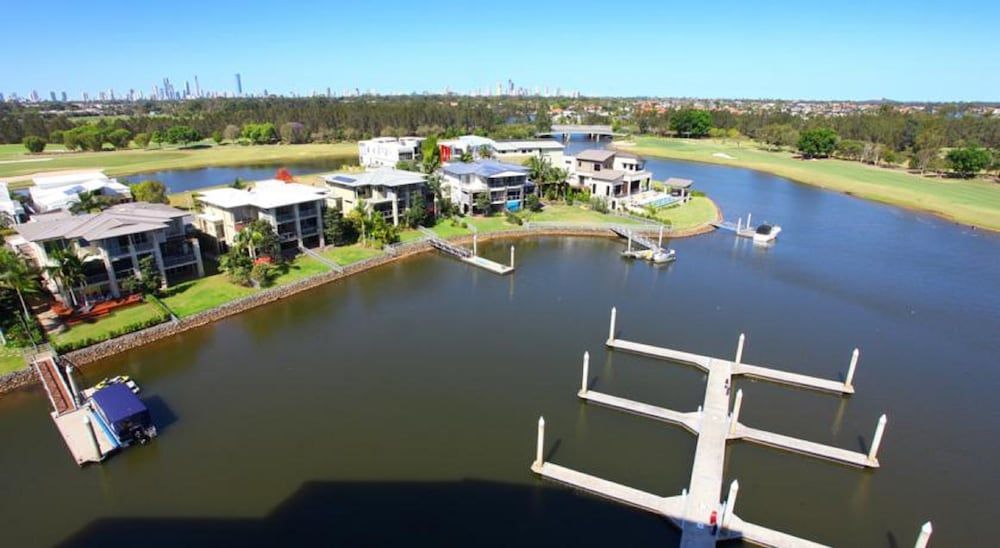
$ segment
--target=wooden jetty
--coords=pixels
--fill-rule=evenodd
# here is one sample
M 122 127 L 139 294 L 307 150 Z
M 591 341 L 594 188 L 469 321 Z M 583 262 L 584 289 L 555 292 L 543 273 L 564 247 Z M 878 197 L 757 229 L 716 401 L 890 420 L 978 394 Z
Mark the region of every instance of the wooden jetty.
M 455 257 L 464 262 L 500 275 L 505 275 L 514 271 L 514 264 L 515 252 L 513 245 L 510 249 L 510 266 L 506 265 L 478 256 L 478 236 L 473 233 L 473 248 L 472 250 L 456 245 L 441 238 L 434 232 L 425 228 L 420 229 L 426 235 L 431 246 L 448 255 Z
M 80 393 L 72 377 L 72 368 L 68 366 L 62 371 L 59 366 L 56 355 L 47 345 L 25 355 L 26 359 L 36 371 L 53 408 L 50 414 L 58 430 L 62 436 L 72 456 L 78 465 L 101 461 L 111 452 L 118 448 L 118 444 L 114 437 L 103 427 L 103 423 L 87 405 L 80 405 Z
M 745 336 L 740 334 L 735 359 L 730 360 L 638 343 L 617 338 L 615 329 L 616 310 L 612 308 L 610 329 L 606 345 L 610 348 L 697 367 L 708 374 L 703 404 L 697 411 L 685 412 L 667 409 L 595 391 L 589 389 L 589 353 L 584 353 L 582 382 L 578 395 L 581 399 L 614 409 L 680 426 L 697 435 L 698 439 L 688 488 L 679 495 L 662 497 L 544 461 L 544 418 L 539 418 L 536 456 L 531 469 L 545 478 L 606 498 L 666 517 L 682 531 L 682 547 L 714 546 L 719 541 L 740 539 L 758 545 L 780 547 L 814 547 L 820 544 L 743 520 L 733 513 L 740 484 L 733 480 L 725 499 L 721 501 L 726 444 L 730 440 L 742 440 L 847 465 L 865 468 L 878 468 L 877 454 L 886 424 L 885 414 L 880 417 L 868 453 L 861 453 L 752 428 L 738 421 L 744 393 L 738 389 L 731 411 L 729 394 L 733 376 L 744 375 L 777 383 L 842 395 L 854 393 L 852 382 L 859 355 L 855 348 L 845 381 L 839 382 L 742 363 Z

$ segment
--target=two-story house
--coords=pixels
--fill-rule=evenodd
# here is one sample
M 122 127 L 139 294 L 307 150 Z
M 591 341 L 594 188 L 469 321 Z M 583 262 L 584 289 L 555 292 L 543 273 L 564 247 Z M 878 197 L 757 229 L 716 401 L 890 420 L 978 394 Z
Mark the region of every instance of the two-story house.
M 573 158 L 570 179 L 571 186 L 589 190 L 592 196 L 605 200 L 612 209 L 622 209 L 631 196 L 650 190 L 651 173 L 644 169 L 644 160 L 631 154 L 609 150 L 588 149 L 579 153 Z
M 289 251 L 304 247 L 309 248 L 325 246 L 322 215 L 328 191 L 321 187 L 285 182 L 278 180 L 267 180 L 254 183 L 246 189 L 224 188 L 201 191 L 196 198 L 201 210 L 196 219 L 197 228 L 217 242 L 216 252 L 222 253 L 234 244 L 237 235 L 250 221 L 265 220 L 273 226 L 279 238 L 282 251 Z
M 359 173 L 336 173 L 323 177 L 328 189 L 327 206 L 346 215 L 363 201 L 368 211 L 381 213 L 386 220 L 397 226 L 405 214 L 417 200 L 421 196 L 426 207 L 432 204 L 433 196 L 429 194 L 426 176 L 420 173 L 395 169 L 391 167 L 382 167 Z
M 19 236 L 12 243 L 41 269 L 48 289 L 68 304 L 81 301 L 85 296 L 89 301 L 109 297 L 119 297 L 123 295 L 122 283 L 129 277 L 140 277 L 140 261 L 152 256 L 166 286 L 194 276 L 205 276 L 198 240 L 193 237 L 192 219 L 189 213 L 166 205 L 139 202 L 115 205 L 101 212 L 74 216 L 64 212 L 39 215 L 16 227 Z M 51 255 L 54 249 L 69 249 L 83 259 L 85 283 L 78 287 L 63 287 L 59 279 L 44 268 L 57 264 Z
M 480 194 L 488 193 L 491 210 L 505 209 L 518 212 L 523 206 L 523 200 L 529 194 L 534 192 L 535 186 L 529 179 L 529 170 L 522 166 L 491 160 L 479 160 L 468 163 L 455 162 L 447 164 L 442 167 L 443 184 L 447 189 L 453 203 L 464 213 L 483 213 L 477 206 Z
M 28 189 L 32 205 L 36 212 L 43 213 L 67 209 L 80 200 L 79 195 L 84 192 L 102 196 L 106 199 L 115 202 L 131 201 L 132 197 L 130 189 L 125 185 L 112 178 L 108 178 L 104 173 L 98 170 L 58 173 L 46 175 L 37 175 L 33 177 L 33 186 Z
M 360 164 L 364 167 L 394 167 L 401 161 L 412 161 L 421 159 L 421 144 L 425 139 L 421 137 L 380 137 L 358 142 Z

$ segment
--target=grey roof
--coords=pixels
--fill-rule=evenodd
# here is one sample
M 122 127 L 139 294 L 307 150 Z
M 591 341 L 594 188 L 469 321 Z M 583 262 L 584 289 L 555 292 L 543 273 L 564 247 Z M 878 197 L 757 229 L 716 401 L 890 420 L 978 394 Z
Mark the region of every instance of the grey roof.
M 461 175 L 474 174 L 483 177 L 492 177 L 507 172 L 515 172 L 521 174 L 526 174 L 529 170 L 522 166 L 500 162 L 493 160 L 481 160 L 469 163 L 452 163 L 445 165 L 442 169 L 444 172 L 452 175 Z
M 667 179 L 664 183 L 665 186 L 673 188 L 687 188 L 692 187 L 693 181 L 689 179 L 677 178 L 672 177 Z
M 606 169 L 599 171 L 592 171 L 588 170 L 579 172 L 580 175 L 594 179 L 603 181 L 614 182 L 622 179 L 625 173 L 622 171 Z
M 580 160 L 598 162 L 602 163 L 614 157 L 616 151 L 595 149 L 589 149 L 581 152 L 576 155 L 576 159 Z
M 417 184 L 422 184 L 426 182 L 426 176 L 421 173 L 397 169 L 390 167 L 385 167 L 358 173 L 336 173 L 324 176 L 324 180 L 331 185 L 351 187 L 376 186 L 394 187 Z
M 164 229 L 172 219 L 187 216 L 187 212 L 162 204 L 138 202 L 115 205 L 101 212 L 74 216 L 53 218 L 31 221 L 14 227 L 21 236 L 30 241 L 43 241 L 57 239 L 83 238 L 89 240 L 96 240 L 155 230 Z

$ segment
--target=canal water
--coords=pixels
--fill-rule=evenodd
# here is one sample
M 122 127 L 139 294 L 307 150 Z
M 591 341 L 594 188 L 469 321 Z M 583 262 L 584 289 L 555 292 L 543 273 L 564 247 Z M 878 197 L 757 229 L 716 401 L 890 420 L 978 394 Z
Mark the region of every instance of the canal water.
M 178 193 L 207 187 L 232 184 L 236 179 L 243 181 L 256 181 L 274 178 L 278 169 L 285 168 L 294 175 L 302 175 L 336 170 L 349 163 L 356 163 L 355 159 L 325 159 L 293 162 L 269 163 L 235 166 L 212 167 L 193 169 L 181 169 L 157 171 L 119 177 L 122 183 L 135 183 L 147 180 L 156 180 L 164 183 L 170 193 Z
M 728 218 L 747 213 L 783 226 L 777 245 L 764 249 L 720 232 L 672 242 L 680 259 L 665 268 L 618 258 L 623 243 L 601 239 L 544 238 L 518 241 L 518 271 L 503 278 L 431 253 L 396 263 L 112 358 L 84 372 L 87 383 L 121 372 L 137 379 L 163 433 L 151 445 L 123 452 L 100 466 L 77 469 L 56 432 L 40 390 L 0 399 L 1 534 L 5 546 L 154 544 L 158 545 L 315 543 L 442 545 L 673 545 L 679 536 L 665 521 L 540 481 L 530 471 L 539 414 L 547 420 L 547 451 L 554 462 L 659 494 L 678 494 L 688 483 L 696 438 L 677 428 L 578 401 L 582 353 L 589 349 L 595 389 L 678 410 L 695 410 L 704 391 L 704 375 L 694 369 L 604 350 L 610 307 L 617 306 L 620 335 L 633 340 L 731 358 L 740 332 L 747 333 L 746 361 L 837 380 L 845 374 L 853 347 L 862 348 L 853 397 L 844 398 L 741 379 L 743 423 L 857 451 L 868 447 L 879 414 L 889 415 L 878 471 L 864 471 L 738 442 L 728 447 L 724 482 L 740 479 L 737 513 L 751 521 L 827 544 L 880 547 L 911 546 L 923 521 L 934 521 L 933 546 L 984 545 L 996 509 L 1000 373 L 1000 237 L 747 170 L 650 160 L 656 178 L 687 177 L 719 203 Z M 504 261 L 509 241 L 482 245 L 483 255 Z

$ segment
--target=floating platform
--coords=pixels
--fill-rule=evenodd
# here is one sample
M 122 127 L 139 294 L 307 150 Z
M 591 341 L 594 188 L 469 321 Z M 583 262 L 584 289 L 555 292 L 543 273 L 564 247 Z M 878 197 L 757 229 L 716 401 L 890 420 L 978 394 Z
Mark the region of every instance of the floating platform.
M 87 407 L 82 407 L 60 415 L 53 414 L 53 419 L 71 454 L 78 465 L 100 462 L 110 453 L 117 449 L 119 445 L 105 428 L 101 426 L 100 419 Z
M 489 271 L 501 275 L 505 275 L 514 271 L 514 246 L 510 247 L 510 266 L 506 265 L 478 256 L 477 251 L 478 246 L 477 241 L 477 236 L 473 234 L 473 250 L 461 247 L 438 237 L 436 233 L 426 228 L 421 228 L 421 231 L 426 235 L 431 246 L 446 254 L 457 258 L 463 262 Z

